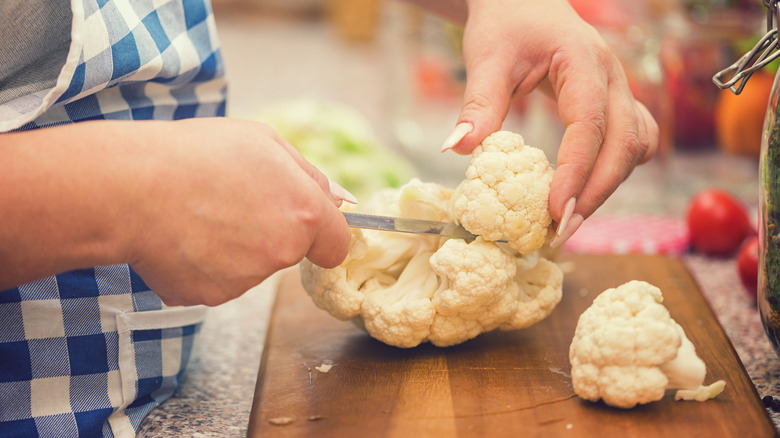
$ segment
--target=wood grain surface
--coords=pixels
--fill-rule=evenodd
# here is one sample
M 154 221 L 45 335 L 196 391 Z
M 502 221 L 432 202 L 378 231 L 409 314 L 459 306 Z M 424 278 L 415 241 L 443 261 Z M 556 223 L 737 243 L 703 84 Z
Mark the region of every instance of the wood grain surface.
M 612 436 L 629 437 L 662 436 L 765 437 L 778 435 L 736 353 L 686 268 L 680 260 L 659 256 L 625 255 L 565 255 L 560 261 L 573 268 L 565 275 L 564 298 L 549 318 L 525 330 L 487 333 L 455 347 L 439 348 L 426 344 L 409 350 L 391 347 L 374 340 L 349 322 L 339 321 L 315 307 L 304 291 L 294 270 L 281 283 L 260 368 L 248 433 L 250 437 L 501 437 Z M 669 312 L 683 327 L 708 367 L 707 383 L 723 378 L 728 384 L 720 397 L 704 403 L 673 401 L 673 390 L 661 401 L 629 410 L 612 409 L 604 404 L 584 401 L 575 396 L 571 384 L 568 350 L 578 318 L 599 292 L 633 279 L 649 281 L 662 289 Z M 315 368 L 325 363 L 333 363 L 331 371 L 321 372 Z

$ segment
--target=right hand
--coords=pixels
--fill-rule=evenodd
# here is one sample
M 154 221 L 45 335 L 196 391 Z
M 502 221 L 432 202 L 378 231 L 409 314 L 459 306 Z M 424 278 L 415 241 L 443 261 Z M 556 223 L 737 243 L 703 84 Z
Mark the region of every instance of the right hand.
M 305 257 L 325 268 L 336 267 L 347 255 L 351 234 L 338 208 L 342 201 L 331 193 L 328 179 L 269 127 L 261 123 L 227 119 L 195 119 L 183 121 L 155 123 L 149 132 L 155 139 L 152 150 L 134 160 L 139 184 L 131 197 L 136 200 L 133 222 L 138 239 L 129 239 L 127 258 L 130 264 L 167 305 L 199 304 L 216 305 L 237 297 L 278 270 L 295 265 Z

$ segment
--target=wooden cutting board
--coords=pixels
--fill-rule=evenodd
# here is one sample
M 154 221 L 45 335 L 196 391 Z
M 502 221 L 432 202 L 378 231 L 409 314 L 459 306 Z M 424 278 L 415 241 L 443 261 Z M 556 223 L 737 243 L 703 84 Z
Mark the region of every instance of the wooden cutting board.
M 496 437 L 615 436 L 626 437 L 675 435 L 680 436 L 753 437 L 778 436 L 747 373 L 705 299 L 681 260 L 659 256 L 625 255 L 567 255 L 560 260 L 574 267 L 565 277 L 564 296 L 556 310 L 545 320 L 525 330 L 484 334 L 459 346 L 439 348 L 426 344 L 413 349 L 400 349 L 377 342 L 349 322 L 340 322 L 314 306 L 301 286 L 295 271 L 281 282 L 260 369 L 249 427 L 249 436 L 374 437 Z M 578 318 L 599 292 L 633 279 L 649 281 L 662 289 L 669 312 L 683 327 L 708 367 L 707 383 L 723 378 L 728 384 L 720 397 L 704 403 L 673 401 L 673 390 L 661 401 L 626 411 L 579 399 L 572 391 L 568 350 Z M 315 368 L 326 362 L 334 364 L 329 372 L 320 372 Z

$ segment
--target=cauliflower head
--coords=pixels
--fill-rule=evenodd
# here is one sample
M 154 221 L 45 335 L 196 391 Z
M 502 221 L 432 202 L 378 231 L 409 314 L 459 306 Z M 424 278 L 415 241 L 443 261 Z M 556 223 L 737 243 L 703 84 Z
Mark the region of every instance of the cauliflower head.
M 726 385 L 721 381 L 707 387 L 702 386 L 706 372 L 705 364 L 696 354 L 695 349 L 680 325 L 675 322 L 664 305 L 661 290 L 648 283 L 635 280 L 605 291 L 598 296 L 590 307 L 580 316 L 569 351 L 573 387 L 576 394 L 583 398 L 594 402 L 601 399 L 608 405 L 627 409 L 662 399 L 667 389 L 684 389 L 678 393 L 678 398 L 704 400 L 714 397 Z
M 545 318 L 561 299 L 562 273 L 556 264 L 534 254 L 522 255 L 481 238 L 471 241 L 427 235 L 416 235 L 369 230 L 353 230 L 350 253 L 341 265 L 332 269 L 324 269 L 304 260 L 300 266 L 302 283 L 315 304 L 340 320 L 352 320 L 375 338 L 390 345 L 409 349 L 426 341 L 438 346 L 454 345 L 495 329 L 509 330 L 526 327 Z M 382 190 L 360 206 L 369 213 L 445 221 L 453 221 L 449 207 L 453 190 L 414 179 L 399 189 Z
M 507 131 L 499 131 L 490 135 L 473 151 L 465 179 L 456 190 L 453 200 L 454 216 L 468 231 L 492 241 L 506 238 L 510 246 L 523 254 L 528 254 L 542 247 L 550 235 L 552 219 L 549 213 L 548 201 L 554 170 L 542 150 L 526 145 L 521 135 Z

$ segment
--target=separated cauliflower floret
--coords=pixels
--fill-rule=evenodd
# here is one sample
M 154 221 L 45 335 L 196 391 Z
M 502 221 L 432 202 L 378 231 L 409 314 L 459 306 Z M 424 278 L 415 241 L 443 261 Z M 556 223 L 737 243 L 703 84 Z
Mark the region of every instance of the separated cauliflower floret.
M 510 246 L 523 254 L 528 254 L 542 247 L 550 235 L 552 219 L 549 213 L 548 201 L 554 170 L 542 150 L 524 144 L 522 135 L 506 131 L 499 131 L 490 135 L 473 151 L 466 177 L 453 194 L 453 207 L 456 218 L 467 230 L 488 240 L 494 241 L 506 238 Z
M 526 327 L 545 318 L 561 298 L 562 274 L 557 265 L 534 254 L 524 256 L 480 238 L 473 241 L 370 230 L 354 230 L 349 255 L 341 265 L 332 269 L 323 269 L 305 260 L 300 264 L 302 283 L 316 305 L 342 320 L 351 319 L 375 338 L 390 345 L 407 348 L 429 341 L 438 346 L 454 345 L 496 328 L 507 329 Z M 414 180 L 398 190 L 382 191 L 359 207 L 371 207 L 370 213 L 434 220 L 452 221 L 449 208 L 452 191 L 435 184 Z
M 625 409 L 663 399 L 667 389 L 683 389 L 676 394 L 678 399 L 702 401 L 714 397 L 722 391 L 726 382 L 720 381 L 706 387 L 702 386 L 706 372 L 705 364 L 696 354 L 694 346 L 685 334 L 681 326 L 672 319 L 667 309 L 662 305 L 663 295 L 657 287 L 642 281 L 632 281 L 615 288 L 606 290 L 596 298 L 591 306 L 580 316 L 570 348 L 571 375 L 575 393 L 585 399 L 592 401 L 604 400 L 606 404 Z

